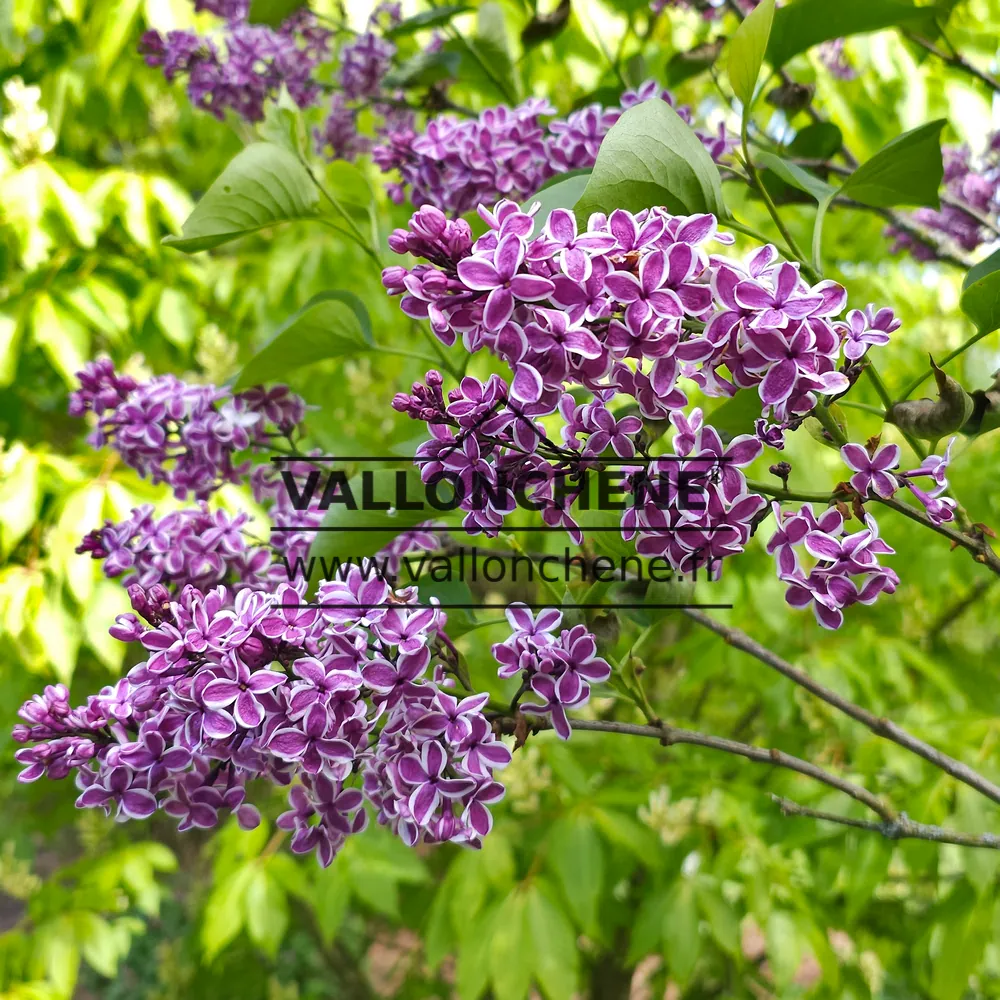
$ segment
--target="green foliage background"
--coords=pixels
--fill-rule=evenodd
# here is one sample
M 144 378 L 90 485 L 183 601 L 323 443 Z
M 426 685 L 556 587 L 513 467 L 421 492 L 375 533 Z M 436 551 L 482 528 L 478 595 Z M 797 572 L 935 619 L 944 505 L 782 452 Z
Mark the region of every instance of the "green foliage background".
M 125 649 L 105 632 L 126 598 L 73 548 L 86 531 L 140 503 L 172 501 L 84 443 L 85 427 L 64 413 L 73 372 L 99 351 L 132 371 L 175 371 L 216 383 L 234 376 L 264 340 L 313 296 L 332 287 L 351 288 L 369 307 L 377 343 L 420 353 L 428 344 L 384 295 L 363 255 L 314 223 L 278 228 L 194 257 L 160 245 L 250 135 L 197 112 L 135 53 L 141 30 L 188 23 L 187 0 L 0 0 L 0 78 L 38 86 L 55 148 L 38 157 L 0 136 L 0 795 L 0 997 L 4 1000 L 372 997 L 548 997 L 822 997 L 953 1000 L 1000 996 L 999 853 L 906 842 L 780 815 L 769 792 L 853 816 L 852 806 L 799 778 L 706 751 L 581 732 L 566 746 L 544 734 L 532 737 L 503 776 L 509 792 L 481 854 L 450 847 L 411 851 L 376 827 L 352 841 L 327 872 L 289 854 L 272 833 L 282 794 L 261 803 L 266 821 L 257 831 L 177 835 L 167 819 L 123 827 L 72 807 L 73 788 L 47 782 L 17 787 L 9 733 L 19 703 L 55 678 L 72 684 L 75 700 L 120 675 Z M 997 681 L 999 592 L 979 565 L 912 523 L 884 512 L 880 519 L 903 582 L 895 597 L 851 609 L 844 629 L 831 634 L 786 606 L 761 534 L 704 598 L 736 605 L 727 618 L 822 681 L 997 779 L 1000 697 Z M 667 720 L 811 758 L 892 796 L 915 817 L 972 831 L 997 830 L 997 812 L 944 776 L 826 708 L 680 615 L 645 630 L 638 645 L 648 692 Z M 990 92 L 885 30 L 847 43 L 859 79 L 839 84 L 809 55 L 791 64 L 796 79 L 815 83 L 819 105 L 863 160 L 900 132 L 943 116 L 946 141 L 980 141 L 993 118 Z M 890 304 L 904 322 L 879 364 L 893 392 L 973 332 L 958 310 L 962 271 L 888 256 L 879 216 L 838 209 L 826 220 L 825 264 L 857 304 Z M 563 111 L 588 95 L 620 92 L 613 46 L 646 3 L 575 2 L 567 29 L 523 54 L 515 41 L 532 9 L 516 0 L 478 12 L 515 56 L 496 63 L 520 92 L 548 94 Z M 392 394 L 422 374 L 421 362 L 368 350 L 293 374 L 292 384 L 319 408 L 309 419 L 313 441 L 330 451 L 406 448 L 415 430 L 388 406 Z M 617 60 L 627 82 L 668 75 L 671 57 L 704 41 L 710 29 L 696 14 L 670 14 L 641 49 L 632 35 Z M 974 519 L 998 525 L 997 435 L 958 442 L 953 488 Z M 990 0 L 951 4 L 950 38 L 975 62 L 994 58 L 1000 36 L 1000 5 Z M 377 211 L 356 218 L 382 237 L 407 216 L 383 197 L 379 177 L 333 163 L 325 181 L 361 206 L 376 192 Z M 844 476 L 839 459 L 799 431 L 789 443 L 793 487 L 823 490 Z M 488 652 L 505 629 L 486 624 L 461 639 L 475 687 L 506 696 Z M 967 353 L 955 373 L 969 390 L 988 386 L 1000 356 L 996 334 Z M 725 114 L 711 77 L 702 72 L 675 87 L 704 119 Z M 495 83 L 464 64 L 458 95 L 476 108 L 499 102 Z M 799 241 L 808 244 L 812 206 L 785 207 Z M 808 122 L 773 112 L 768 134 L 781 139 Z M 855 440 L 879 431 L 877 417 L 848 412 Z M 740 215 L 766 227 L 764 211 L 726 189 Z M 249 497 L 228 487 L 217 502 L 246 508 Z M 629 653 L 606 621 L 605 638 L 619 656 Z M 478 355 L 470 370 L 482 376 L 491 363 Z

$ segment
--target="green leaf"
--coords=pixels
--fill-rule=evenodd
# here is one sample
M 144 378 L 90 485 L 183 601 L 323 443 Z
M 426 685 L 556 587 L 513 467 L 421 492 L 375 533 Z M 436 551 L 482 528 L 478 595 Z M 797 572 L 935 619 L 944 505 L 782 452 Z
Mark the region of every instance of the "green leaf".
M 723 950 L 735 958 L 740 955 L 740 922 L 735 910 L 714 886 L 699 885 L 697 893 L 698 905 L 708 924 L 714 939 Z
M 272 957 L 276 955 L 288 925 L 289 918 L 287 896 L 280 886 L 271 876 L 266 867 L 261 866 L 254 874 L 248 886 L 246 894 L 246 923 L 250 938 L 266 954 Z
M 803 952 L 802 941 L 798 928 L 791 914 L 782 910 L 773 910 L 767 922 L 766 929 L 767 953 L 775 982 L 781 991 L 786 989 L 791 983 L 800 964 Z
M 940 134 L 947 121 L 940 118 L 894 138 L 853 173 L 841 187 L 840 193 L 864 204 L 876 207 L 889 207 L 904 205 L 939 207 L 938 193 L 943 177 L 943 163 L 940 144 Z
M 304 366 L 328 359 L 347 356 L 374 349 L 370 319 L 364 303 L 353 293 L 342 290 L 331 290 L 317 294 L 281 326 L 272 336 L 266 345 L 249 360 L 237 377 L 234 388 L 238 390 L 264 382 L 274 381 Z
M 496 1000 L 524 1000 L 530 986 L 532 969 L 532 941 L 526 917 L 527 895 L 518 888 L 508 895 L 497 912 L 489 946 L 489 972 Z
M 455 17 L 472 9 L 469 5 L 459 4 L 452 4 L 439 6 L 419 13 L 403 20 L 398 24 L 384 32 L 386 38 L 396 38 L 412 34 L 420 30 L 441 26 L 448 23 Z
M 705 417 L 705 423 L 715 428 L 726 441 L 742 434 L 752 433 L 757 419 L 761 416 L 762 404 L 758 393 L 753 389 L 739 390 L 736 395 L 717 407 Z
M 482 913 L 469 925 L 468 932 L 463 939 L 456 966 L 456 987 L 460 1000 L 478 1000 L 487 987 L 490 973 L 489 955 L 493 936 L 493 930 L 498 920 L 500 910 L 504 904 L 496 904 Z
M 806 159 L 827 160 L 841 149 L 843 142 L 842 132 L 838 126 L 829 122 L 816 122 L 805 127 L 798 132 L 787 148 L 788 153 L 793 157 Z
M 233 159 L 200 200 L 183 226 L 181 235 L 164 237 L 162 243 L 190 253 L 213 248 L 244 235 L 281 222 L 314 217 L 318 214 L 319 192 L 304 166 L 287 148 L 272 143 L 256 142 L 248 146 Z
M 610 130 L 601 145 L 591 178 L 575 210 L 583 218 L 595 211 L 612 212 L 616 207 L 635 212 L 654 206 L 664 206 L 669 212 L 682 214 L 711 213 L 721 218 L 727 215 L 723 200 L 719 171 L 701 142 L 690 128 L 665 101 L 654 99 L 627 110 Z
M 303 0 L 251 0 L 246 20 L 251 23 L 257 23 L 275 26 L 279 25 L 292 14 L 304 5 Z
M 927 8 L 921 10 L 908 0 L 797 0 L 779 9 L 775 15 L 766 54 L 767 60 L 777 68 L 796 55 L 826 40 L 898 26 L 911 26 L 928 17 Z
M 323 940 L 328 946 L 333 942 L 341 926 L 350 901 L 350 885 L 343 867 L 333 866 L 317 875 L 313 891 L 314 896 L 313 909 L 317 925 Z
M 246 918 L 245 900 L 248 887 L 256 872 L 256 864 L 250 863 L 240 867 L 213 887 L 204 909 L 201 941 L 206 960 L 210 961 L 222 951 L 240 933 Z
M 666 85 L 671 88 L 675 87 L 689 79 L 702 73 L 709 69 L 717 60 L 724 42 L 720 39 L 713 42 L 706 43 L 688 51 L 676 52 L 671 56 L 665 67 Z
M 573 209 L 583 195 L 591 176 L 591 170 L 580 170 L 560 175 L 544 185 L 532 196 L 522 202 L 526 207 L 538 201 L 541 205 L 536 217 L 540 226 L 552 211 L 559 208 Z
M 548 863 L 556 875 L 573 915 L 581 929 L 592 935 L 599 934 L 598 910 L 604 877 L 604 857 L 601 839 L 588 816 L 577 814 L 558 820 L 549 833 Z
M 682 878 L 671 891 L 664 912 L 662 928 L 662 935 L 668 972 L 683 986 L 690 978 L 696 965 L 700 948 L 699 916 L 694 886 L 690 880 Z
M 461 60 L 459 53 L 445 49 L 436 52 L 424 51 L 412 57 L 387 75 L 383 82 L 387 88 L 427 87 L 444 80 L 452 80 L 457 77 Z
M 960 303 L 962 311 L 971 319 L 981 334 L 1000 328 L 1000 249 L 971 269 L 964 279 Z
M 529 889 L 527 895 L 527 910 L 528 926 L 534 954 L 534 975 L 547 1000 L 569 1000 L 577 992 L 579 953 L 573 928 L 566 916 L 535 883 Z
M 742 22 L 734 35 L 730 44 L 728 59 L 728 75 L 735 94 L 742 101 L 744 118 L 748 116 L 753 99 L 760 70 L 763 63 L 774 18 L 775 0 L 763 0 Z
M 334 577 L 342 563 L 371 556 L 390 543 L 402 532 L 421 522 L 436 516 L 438 512 L 426 505 L 426 494 L 416 468 L 396 469 L 381 467 L 366 469 L 349 479 L 346 491 L 338 487 L 337 493 L 345 502 L 331 504 L 310 548 L 308 560 L 316 560 L 309 593 L 314 592 L 321 571 Z M 389 503 L 391 509 L 367 509 L 366 496 L 379 503 Z M 422 505 L 419 510 L 408 510 L 398 505 L 399 498 Z M 318 489 L 322 489 L 326 481 L 324 476 Z
M 808 194 L 819 203 L 836 194 L 836 188 L 796 164 L 787 162 L 774 154 L 766 152 L 757 154 L 756 160 L 757 166 L 770 170 L 786 183 Z

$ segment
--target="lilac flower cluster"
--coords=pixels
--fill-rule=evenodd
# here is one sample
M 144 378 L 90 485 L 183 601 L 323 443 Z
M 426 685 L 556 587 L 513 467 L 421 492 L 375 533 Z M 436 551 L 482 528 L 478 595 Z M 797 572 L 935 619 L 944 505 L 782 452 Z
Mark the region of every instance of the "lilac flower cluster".
M 249 4 L 242 2 L 230 3 L 196 3 L 196 9 L 208 10 L 226 19 L 225 27 L 217 37 L 203 36 L 184 30 L 169 31 L 165 36 L 154 30 L 146 31 L 139 46 L 149 66 L 162 66 L 168 82 L 182 74 L 187 75 L 187 91 L 192 104 L 210 112 L 222 120 L 228 110 L 251 122 L 263 120 L 266 100 L 275 98 L 283 85 L 300 108 L 315 104 L 323 90 L 312 76 L 317 66 L 329 58 L 331 33 L 303 6 L 275 28 L 246 21 Z
M 254 545 L 245 533 L 250 516 L 243 511 L 233 516 L 222 510 L 211 511 L 204 500 L 195 506 L 171 512 L 157 519 L 152 503 L 134 508 L 128 518 L 118 524 L 107 520 L 102 528 L 91 531 L 76 550 L 103 561 L 103 572 L 110 578 L 120 578 L 124 585 L 137 584 L 146 589 L 161 582 L 177 592 L 189 585 L 203 592 L 223 583 L 236 589 L 248 586 L 261 586 L 273 559 L 266 545 Z
M 202 500 L 223 484 L 239 482 L 250 463 L 234 464 L 234 455 L 251 448 L 266 447 L 271 436 L 290 435 L 306 414 L 304 402 L 281 385 L 268 390 L 260 387 L 236 394 L 214 386 L 186 383 L 171 375 L 156 376 L 141 384 L 117 373 L 109 359 L 90 362 L 78 376 L 80 388 L 70 395 L 70 414 L 78 417 L 93 412 L 98 424 L 88 440 L 95 448 L 111 444 L 125 463 L 155 483 L 166 482 L 179 499 L 191 494 Z
M 900 450 L 898 445 L 892 444 L 879 447 L 877 440 L 869 443 L 867 448 L 855 443 L 848 443 L 841 448 L 841 456 L 854 474 L 850 479 L 850 485 L 863 498 L 874 496 L 890 499 L 904 484 L 924 508 L 932 522 L 939 525 L 954 520 L 955 501 L 942 495 L 948 487 L 947 470 L 951 460 L 951 453 L 955 440 L 954 436 L 949 442 L 943 456 L 931 455 L 925 458 L 919 467 L 908 472 L 892 473 L 899 466 Z M 930 477 L 934 482 L 928 491 L 913 484 L 913 478 Z
M 120 616 L 111 634 L 123 641 L 141 643 L 148 656 L 117 683 L 72 709 L 64 686 L 50 687 L 23 706 L 13 738 L 25 745 L 15 753 L 25 781 L 76 774 L 79 807 L 97 807 L 120 820 L 146 818 L 159 809 L 179 820 L 180 829 L 214 826 L 223 810 L 235 813 L 242 826 L 255 826 L 260 817 L 246 799 L 248 783 L 260 778 L 290 787 L 290 810 L 278 820 L 297 852 L 315 851 L 321 863 L 328 865 L 348 835 L 364 826 L 363 800 L 373 802 L 380 818 L 408 842 L 449 840 L 477 845 L 491 826 L 489 807 L 504 795 L 491 774 L 511 759 L 483 714 L 486 695 L 457 700 L 441 688 L 445 667 L 454 664 L 452 647 L 442 637 L 446 616 L 438 608 L 415 606 L 415 590 L 396 592 L 355 566 L 345 580 L 321 586 L 318 606 L 303 604 L 303 586 L 281 585 L 271 594 L 218 587 L 203 592 L 187 585 L 173 601 L 164 585 L 129 588 L 135 613 Z
M 440 210 L 425 206 L 389 238 L 392 249 L 426 259 L 411 270 L 396 266 L 383 271 L 383 284 L 408 316 L 429 319 L 434 333 L 449 346 L 460 336 L 470 353 L 486 347 L 509 363 L 514 372 L 510 398 L 551 412 L 565 383 L 581 384 L 603 400 L 618 392 L 632 396 L 647 419 L 664 419 L 687 403 L 677 378 L 690 377 L 708 396 L 733 396 L 740 388 L 757 387 L 765 415 L 786 425 L 811 411 L 819 396 L 843 392 L 851 383 L 838 366 L 843 343 L 881 342 L 881 334 L 896 327 L 887 309 L 872 319 L 879 327 L 855 333 L 852 325 L 833 322 L 847 302 L 844 288 L 829 280 L 810 287 L 794 264 L 781 260 L 773 246 L 764 246 L 742 262 L 706 253 L 707 242 L 732 243 L 711 215 L 674 216 L 657 207 L 634 215 L 623 210 L 592 216 L 583 232 L 571 210 L 555 209 L 539 228 L 532 211 L 503 200 L 491 211 L 479 208 L 490 229 L 475 242 L 464 220 L 448 220 Z
M 762 453 L 763 445 L 754 435 L 737 436 L 725 448 L 715 428 L 703 424 L 701 410 L 696 407 L 689 418 L 676 410 L 670 417 L 677 431 L 672 442 L 674 455 L 653 460 L 643 478 L 630 482 L 631 489 L 642 489 L 645 482 L 656 484 L 657 488 L 646 487 L 636 503 L 626 509 L 622 521 L 624 540 L 636 539 L 636 552 L 647 557 L 665 557 L 676 571 L 690 574 L 705 567 L 711 579 L 720 576 L 722 559 L 742 552 L 756 527 L 757 516 L 768 504 L 764 497 L 749 491 L 741 468 L 750 464 Z
M 810 504 L 804 504 L 795 512 L 783 511 L 776 501 L 771 505 L 778 528 L 767 543 L 767 551 L 775 557 L 779 578 L 788 585 L 786 600 L 792 607 L 805 608 L 811 604 L 817 621 L 825 628 L 836 629 L 843 624 L 843 610 L 857 603 L 873 604 L 881 593 L 893 593 L 900 580 L 894 571 L 880 564 L 878 556 L 894 554 L 894 550 L 879 538 L 878 525 L 873 517 L 866 515 L 864 529 L 854 533 L 845 532 L 843 515 L 835 508 L 830 507 L 817 518 Z M 808 568 L 801 563 L 802 551 L 816 562 Z
M 944 186 L 956 204 L 942 204 L 940 209 L 920 208 L 912 213 L 912 219 L 925 229 L 967 252 L 972 252 L 995 238 L 995 231 L 984 225 L 981 219 L 985 218 L 995 223 L 1000 212 L 1000 131 L 987 134 L 987 146 L 983 156 L 975 157 L 967 146 L 942 146 L 944 162 Z M 888 226 L 885 232 L 893 241 L 893 253 L 907 251 L 918 260 L 932 260 L 937 255 L 932 247 L 899 228 Z
M 571 736 L 571 724 L 565 710 L 579 708 L 589 701 L 592 684 L 602 683 L 610 678 L 611 668 L 597 653 L 594 637 L 581 625 L 553 634 L 562 621 L 563 614 L 554 608 L 544 609 L 534 616 L 524 604 L 511 604 L 505 612 L 512 629 L 512 635 L 503 642 L 492 645 L 492 654 L 500 665 L 498 674 L 501 678 L 522 677 L 522 692 L 530 692 L 539 701 L 522 703 L 519 708 L 526 714 L 548 716 L 557 735 L 565 740 Z
M 622 95 L 620 107 L 607 108 L 595 103 L 576 110 L 563 119 L 551 119 L 546 126 L 541 119 L 556 112 L 543 98 L 531 98 L 512 109 L 502 106 L 488 109 L 474 119 L 460 119 L 448 113 L 431 119 L 420 135 L 406 118 L 383 129 L 384 138 L 373 150 L 373 158 L 384 173 L 397 169 L 402 180 L 388 186 L 392 199 L 401 204 L 408 193 L 413 206 L 432 205 L 451 215 L 459 215 L 500 197 L 525 198 L 539 189 L 545 181 L 562 172 L 592 167 L 603 138 L 625 110 L 646 100 L 661 99 L 673 106 L 673 97 L 653 79 Z M 735 141 L 722 130 L 716 135 L 696 133 L 717 161 L 729 153 Z M 687 123 L 692 123 L 691 109 L 679 106 L 678 112 Z

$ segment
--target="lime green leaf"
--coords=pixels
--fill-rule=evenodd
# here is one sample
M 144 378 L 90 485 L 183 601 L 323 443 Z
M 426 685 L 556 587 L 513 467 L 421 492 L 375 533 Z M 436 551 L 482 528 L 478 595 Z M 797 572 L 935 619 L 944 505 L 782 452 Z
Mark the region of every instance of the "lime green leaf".
M 723 218 L 727 214 L 723 202 L 719 171 L 701 142 L 690 128 L 665 101 L 654 99 L 627 110 L 609 131 L 602 144 L 589 182 L 576 209 L 582 219 L 594 211 L 612 212 L 616 207 L 636 212 L 654 206 L 663 206 L 672 213 L 689 214 L 707 212 Z
M 87 963 L 101 975 L 111 980 L 115 977 L 122 954 L 119 947 L 119 937 L 107 920 L 93 912 L 81 912 L 74 915 L 74 922 L 82 954 Z
M 343 867 L 335 866 L 322 872 L 317 876 L 314 891 L 313 911 L 324 942 L 328 945 L 332 943 L 340 929 L 350 901 L 350 886 Z
M 674 887 L 670 893 L 663 917 L 662 936 L 668 973 L 683 986 L 691 977 L 697 961 L 700 947 L 699 926 L 699 915 L 693 882 L 683 878 Z
M 725 440 L 743 434 L 752 432 L 756 420 L 761 417 L 762 404 L 758 393 L 753 389 L 740 390 L 736 395 L 720 405 L 705 417 L 705 423 L 715 428 Z
M 753 99 L 759 74 L 767 47 L 774 17 L 775 0 L 763 0 L 742 22 L 734 35 L 730 44 L 728 59 L 728 75 L 735 94 L 743 104 L 744 116 L 748 115 Z
M 581 929 L 592 935 L 599 934 L 598 911 L 604 875 L 604 858 L 601 838 L 588 817 L 577 814 L 565 817 L 555 824 L 549 834 L 547 855 L 550 866 L 556 875 L 575 918 Z
M 836 194 L 836 188 L 796 164 L 788 162 L 771 153 L 764 152 L 758 154 L 756 158 L 756 166 L 771 170 L 786 183 L 808 194 L 818 202 L 822 201 Z
M 980 333 L 987 333 L 1000 328 L 1000 249 L 969 270 L 964 280 L 960 303 L 962 310 L 973 322 Z
M 876 207 L 890 207 L 900 205 L 939 207 L 938 191 L 943 177 L 943 163 L 940 144 L 940 133 L 947 122 L 943 118 L 916 128 L 893 139 L 853 173 L 843 184 L 840 193 L 864 204 Z
M 573 209 L 583 195 L 590 178 L 590 170 L 574 172 L 570 175 L 559 175 L 555 181 L 546 184 L 534 195 L 523 202 L 527 206 L 538 201 L 542 205 L 536 215 L 539 225 L 542 225 L 552 211 L 558 208 Z
M 287 896 L 279 884 L 271 876 L 265 866 L 261 866 L 254 874 L 248 885 L 245 899 L 247 927 L 251 940 L 267 954 L 274 958 L 284 937 L 289 918 Z
M 51 296 L 41 293 L 35 299 L 31 315 L 32 337 L 42 349 L 55 369 L 60 373 L 67 385 L 76 387 L 76 373 L 82 369 L 90 353 L 91 337 L 85 327 L 66 310 L 59 306 Z
M 201 941 L 206 960 L 210 961 L 237 937 L 244 925 L 247 912 L 245 902 L 248 888 L 257 871 L 256 864 L 252 862 L 238 868 L 215 885 L 204 908 Z
M 569 1000 L 576 993 L 578 982 L 579 951 L 572 925 L 566 916 L 535 883 L 527 891 L 527 909 L 528 927 L 534 955 L 534 975 L 547 1000 Z
M 247 20 L 251 23 L 258 23 L 276 26 L 280 24 L 298 9 L 305 5 L 303 0 L 251 0 L 247 16 Z
M 0 557 L 5 559 L 31 528 L 37 516 L 41 499 L 39 475 L 40 465 L 38 456 L 17 442 L 7 454 L 0 454 Z
M 0 312 L 0 388 L 4 388 L 12 383 L 16 375 L 20 341 L 23 330 L 22 324 L 14 317 Z
M 371 324 L 365 304 L 353 293 L 342 290 L 331 290 L 317 294 L 281 326 L 272 336 L 268 343 L 249 360 L 236 379 L 235 389 L 243 389 L 256 384 L 277 380 L 299 368 L 322 360 L 353 355 L 373 348 Z
M 782 991 L 790 985 L 799 966 L 803 955 L 803 942 L 797 926 L 791 914 L 782 910 L 774 910 L 768 919 L 765 932 L 768 958 L 776 984 Z
M 281 222 L 313 217 L 318 213 L 319 193 L 306 169 L 288 149 L 275 144 L 258 141 L 246 147 L 227 166 L 198 203 L 184 225 L 181 236 L 167 236 L 162 242 L 190 254 L 215 247 L 241 236 Z
M 911 26 L 927 17 L 927 9 L 921 10 L 908 0 L 797 0 L 776 11 L 765 58 L 773 65 L 779 67 L 797 54 L 828 40 L 897 26 Z

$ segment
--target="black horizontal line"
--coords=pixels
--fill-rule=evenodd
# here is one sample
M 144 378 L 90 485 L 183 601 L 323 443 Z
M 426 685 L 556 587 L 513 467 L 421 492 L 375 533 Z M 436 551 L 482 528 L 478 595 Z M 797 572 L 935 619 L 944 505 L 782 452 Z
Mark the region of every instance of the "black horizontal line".
M 413 463 L 411 464 L 439 461 L 439 457 L 396 456 L 317 456 L 295 455 L 270 456 L 273 463 L 300 461 L 313 462 L 332 462 Z M 730 456 L 693 456 L 659 455 L 647 458 L 640 456 L 632 458 L 609 458 L 597 456 L 582 456 L 574 453 L 572 457 L 585 461 L 609 465 L 622 465 L 650 463 L 659 461 L 690 462 L 704 462 L 724 464 L 734 461 Z
M 685 603 L 669 604 L 565 604 L 557 605 L 552 602 L 531 602 L 517 601 L 510 604 L 485 604 L 481 603 L 463 604 L 417 604 L 387 603 L 362 605 L 317 603 L 291 604 L 282 604 L 275 607 L 285 610 L 320 609 L 356 609 L 360 611 L 394 608 L 406 610 L 414 609 L 465 610 L 505 610 L 513 604 L 536 608 L 562 607 L 570 609 L 574 608 L 586 610 L 642 609 L 657 610 L 680 609 L 731 610 L 734 606 L 730 604 L 689 604 Z
M 395 528 L 391 525 L 384 526 L 319 526 L 311 528 L 291 526 L 273 526 L 270 530 L 274 532 L 334 532 L 391 533 Z M 623 529 L 619 526 L 593 526 L 579 525 L 574 528 L 562 526 L 502 527 L 497 529 L 509 533 L 530 532 L 567 532 L 573 530 L 598 533 L 613 532 L 621 533 Z M 698 532 L 710 532 L 731 527 L 729 524 L 711 526 L 683 525 L 672 527 L 639 527 L 626 529 L 636 533 L 681 532 L 691 531 Z M 475 538 L 464 526 L 450 527 L 446 526 L 422 527 L 408 526 L 397 529 L 399 534 L 414 532 L 464 532 Z

